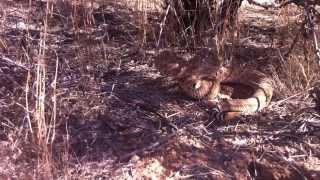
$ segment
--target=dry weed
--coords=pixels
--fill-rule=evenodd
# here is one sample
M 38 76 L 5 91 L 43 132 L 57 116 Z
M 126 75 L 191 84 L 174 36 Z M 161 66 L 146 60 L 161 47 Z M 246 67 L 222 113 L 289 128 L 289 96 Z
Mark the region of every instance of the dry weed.
M 71 179 L 123 177 L 139 177 L 139 171 L 134 171 L 134 160 L 138 162 L 137 169 L 146 167 L 144 173 L 153 172 L 160 177 L 170 174 L 174 177 L 220 177 L 235 177 L 239 162 L 246 162 L 249 156 L 259 159 L 269 150 L 275 151 L 279 150 L 279 159 L 273 163 L 281 163 L 299 170 L 290 158 L 297 158 L 301 162 L 307 162 L 315 169 L 315 165 L 307 160 L 319 157 L 317 137 L 316 113 L 305 114 L 296 111 L 310 108 L 310 103 L 305 94 L 299 92 L 309 90 L 319 78 L 319 68 L 315 61 L 314 46 L 307 38 L 301 37 L 289 54 L 285 56 L 298 33 L 301 12 L 292 15 L 293 9 L 282 9 L 276 24 L 282 25 L 277 32 L 279 36 L 273 34 L 274 42 L 265 42 L 258 33 L 248 27 L 246 35 L 240 33 L 242 26 L 235 27 L 236 19 L 228 18 L 237 12 L 237 8 L 229 6 L 226 10 L 220 31 L 230 28 L 230 32 L 223 32 L 216 43 L 220 46 L 236 42 L 236 37 L 244 41 L 242 50 L 248 50 L 250 44 L 253 51 L 245 51 L 238 56 L 241 62 L 265 66 L 272 59 L 272 67 L 277 67 L 271 70 L 284 96 L 288 97 L 273 103 L 274 112 L 266 111 L 266 115 L 250 117 L 259 120 L 241 124 L 236 123 L 223 126 L 210 125 L 206 111 L 200 105 L 186 98 L 169 85 L 165 87 L 160 85 L 158 75 L 151 66 L 157 47 L 171 47 L 175 46 L 194 49 L 200 46 L 210 46 L 209 42 L 215 34 L 215 24 L 218 20 L 216 7 L 207 5 L 213 1 L 202 0 L 199 9 L 186 8 L 180 6 L 160 9 L 163 5 L 161 0 L 85 1 L 60 0 L 54 1 L 11 1 L 1 1 L 0 20 L 0 115 L 1 125 L 0 139 L 6 143 L 0 143 L 0 158 L 8 156 L 0 166 L 0 178 L 10 176 L 19 179 Z M 185 135 L 188 143 L 175 142 L 181 134 Z M 291 105 L 289 99 L 300 96 Z M 250 153 L 243 151 L 242 147 L 250 149 Z M 220 164 L 225 164 L 227 171 L 221 168 Z M 272 44 L 269 52 L 265 47 L 269 47 L 268 43 Z M 193 165 L 199 159 L 202 164 Z M 248 171 L 245 167 L 238 172 Z M 6 164 L 12 168 L 2 168 Z M 164 14 L 160 19 L 159 11 Z M 211 161 L 213 165 L 209 164 L 202 163 Z M 248 172 L 241 174 L 249 177 Z M 166 152 L 171 152 L 168 158 Z
M 283 47 L 281 47 L 283 51 L 281 52 L 284 54 L 279 53 L 280 58 L 282 66 L 282 72 L 280 72 L 284 77 L 283 79 L 289 90 L 295 92 L 300 91 L 304 91 L 310 88 L 314 83 L 320 76 L 319 71 L 319 66 L 317 62 L 315 52 L 315 48 L 314 44 L 310 35 L 304 34 L 304 26 L 302 26 L 304 15 L 303 11 L 295 6 L 289 6 L 280 10 L 279 14 L 278 23 L 282 25 L 279 32 Z

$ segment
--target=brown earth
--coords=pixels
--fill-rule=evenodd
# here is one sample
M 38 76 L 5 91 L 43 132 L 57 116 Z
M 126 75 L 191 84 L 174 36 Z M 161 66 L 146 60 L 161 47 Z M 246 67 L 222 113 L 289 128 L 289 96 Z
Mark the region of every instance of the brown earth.
M 284 93 L 283 76 L 279 75 L 277 92 L 270 107 L 259 113 L 222 124 L 209 119 L 208 111 L 202 103 L 188 98 L 176 88 L 175 83 L 159 75 L 153 65 L 156 49 L 154 36 L 160 16 L 151 12 L 148 20 L 150 25 L 145 45 L 141 47 L 141 39 L 143 32 L 138 13 L 121 4 L 111 1 L 106 3 L 93 13 L 95 23 L 89 27 L 78 23 L 79 30 L 75 30 L 61 16 L 53 16 L 50 20 L 50 30 L 47 41 L 48 50 L 45 58 L 47 73 L 47 119 L 50 119 L 53 107 L 50 100 L 53 90 L 50 85 L 53 81 L 56 64 L 58 58 L 57 113 L 56 136 L 52 146 L 55 174 L 53 179 L 61 179 L 67 177 L 71 179 L 254 179 L 320 179 L 320 173 L 320 117 L 307 91 Z M 37 51 L 41 33 L 37 26 L 43 17 L 45 4 L 33 1 L 31 7 L 25 2 L 16 3 L 10 1 L 2 3 L 0 39 L 6 44 L 0 51 L 0 119 L 1 123 L 0 140 L 0 177 L 4 179 L 45 179 L 46 175 L 37 160 L 39 156 L 39 148 L 27 139 L 31 136 L 27 118 L 25 100 L 28 69 L 31 77 L 28 82 L 30 89 L 28 93 L 30 118 L 33 119 L 35 91 L 34 83 L 36 75 Z M 246 40 L 235 53 L 235 57 L 245 64 L 266 70 L 272 73 L 278 73 L 272 66 L 266 68 L 266 64 L 274 65 L 281 61 L 278 51 L 286 50 L 290 44 L 278 39 L 280 24 L 272 23 L 278 16 L 273 10 L 263 11 L 256 7 L 247 7 L 241 11 L 241 31 Z M 22 28 L 28 16 L 31 20 L 30 24 L 34 25 L 28 30 Z M 32 121 L 32 126 L 36 128 L 36 123 Z

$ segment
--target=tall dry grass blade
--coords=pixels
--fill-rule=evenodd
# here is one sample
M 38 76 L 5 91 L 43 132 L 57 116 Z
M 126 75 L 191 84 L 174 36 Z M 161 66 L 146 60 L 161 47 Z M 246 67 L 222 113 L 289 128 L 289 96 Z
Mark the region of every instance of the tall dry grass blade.
M 30 70 L 28 70 L 27 77 L 27 79 L 25 89 L 25 104 L 26 112 L 26 116 L 30 130 L 31 134 L 33 134 L 33 129 L 30 116 L 29 103 L 29 96 L 28 98 L 29 90 L 29 86 L 31 75 Z
M 52 85 L 53 91 L 52 99 L 53 105 L 51 120 L 50 125 L 50 130 L 49 132 L 52 130 L 52 132 L 53 133 L 48 133 L 49 136 L 51 136 L 51 144 L 53 144 L 55 137 L 56 133 L 55 129 L 56 125 L 57 118 L 56 120 L 57 114 L 57 81 L 58 75 L 59 59 L 57 54 L 55 51 L 56 55 L 56 66 L 54 80 L 51 85 Z
M 49 148 L 49 140 L 52 139 L 52 126 L 48 125 L 46 119 L 46 76 L 47 78 L 46 62 L 45 60 L 47 52 L 47 43 L 48 21 L 48 17 L 50 13 L 50 1 L 47 1 L 46 5 L 45 16 L 43 20 L 44 23 L 43 28 L 40 34 L 39 49 L 37 59 L 36 85 L 36 97 L 35 116 L 34 114 L 37 129 L 36 134 L 36 143 L 41 149 L 38 159 L 38 165 L 45 173 L 46 177 L 53 177 L 53 168 L 52 149 Z
M 162 33 L 163 33 L 163 29 L 165 25 L 166 21 L 169 11 L 169 10 L 171 7 L 171 5 L 169 4 L 166 10 L 165 16 L 164 17 L 160 24 L 160 30 L 158 40 L 156 46 L 157 47 L 159 47 L 160 42 Z

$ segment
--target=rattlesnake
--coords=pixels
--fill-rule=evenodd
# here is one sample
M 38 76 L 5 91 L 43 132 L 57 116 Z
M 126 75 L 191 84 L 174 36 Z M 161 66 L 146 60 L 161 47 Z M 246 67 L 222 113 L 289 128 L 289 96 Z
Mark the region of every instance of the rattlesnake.
M 231 98 L 227 99 L 223 99 L 217 103 L 211 103 L 217 105 L 219 111 L 223 112 L 224 118 L 227 120 L 236 117 L 241 114 L 251 114 L 255 112 L 259 111 L 268 106 L 271 100 L 273 93 L 273 80 L 260 71 L 254 70 L 246 70 L 236 75 L 231 75 L 220 83 L 221 86 L 230 86 L 234 88 Z M 197 91 L 196 89 L 192 89 L 189 91 Z M 211 100 L 210 98 L 206 100 Z
M 215 105 L 219 111 L 218 115 L 222 114 L 224 119 L 228 120 L 238 116 L 241 114 L 250 114 L 259 111 L 264 108 L 270 103 L 273 93 L 273 80 L 261 72 L 256 70 L 245 70 L 241 72 L 240 68 L 235 71 L 230 70 L 230 68 L 226 68 L 216 63 L 215 64 L 205 61 L 198 56 L 188 61 L 185 60 L 174 52 L 170 51 L 163 51 L 156 57 L 155 62 L 156 68 L 164 75 L 170 76 L 176 79 L 179 85 L 186 95 L 196 99 L 200 99 L 208 101 L 210 105 Z M 234 90 L 230 98 L 222 99 L 217 102 L 216 99 L 220 97 L 228 97 L 220 94 L 221 86 L 231 86 Z M 217 61 L 215 58 L 213 61 Z

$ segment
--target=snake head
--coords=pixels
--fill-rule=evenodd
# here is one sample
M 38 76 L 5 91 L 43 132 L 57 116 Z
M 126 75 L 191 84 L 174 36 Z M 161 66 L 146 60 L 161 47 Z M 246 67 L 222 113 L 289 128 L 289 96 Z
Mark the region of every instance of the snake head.
M 191 75 L 180 80 L 180 86 L 183 91 L 189 96 L 195 99 L 213 99 L 218 95 L 220 88 L 220 82 L 218 81 L 214 78 L 210 78 L 205 76 L 195 75 Z
M 195 90 L 199 90 L 202 86 L 202 83 L 204 83 L 200 80 L 196 80 L 195 83 L 194 81 L 192 85 L 191 83 L 191 88 Z

